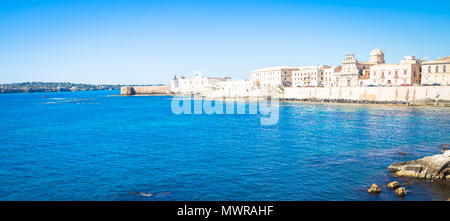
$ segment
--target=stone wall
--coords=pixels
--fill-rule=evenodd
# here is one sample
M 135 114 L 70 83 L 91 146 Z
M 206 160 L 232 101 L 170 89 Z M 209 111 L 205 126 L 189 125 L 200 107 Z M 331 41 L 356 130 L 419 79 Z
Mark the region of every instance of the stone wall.
M 350 87 L 302 88 L 285 88 L 284 93 L 284 99 L 301 100 L 320 100 L 333 101 L 350 102 L 373 103 L 399 103 L 423 105 L 423 104 L 430 105 L 450 105 L 450 86 L 408 86 L 404 87 Z
M 124 87 L 121 87 L 121 95 L 127 96 L 136 95 L 142 95 L 161 94 L 170 94 L 170 87 L 168 86 L 128 86 Z

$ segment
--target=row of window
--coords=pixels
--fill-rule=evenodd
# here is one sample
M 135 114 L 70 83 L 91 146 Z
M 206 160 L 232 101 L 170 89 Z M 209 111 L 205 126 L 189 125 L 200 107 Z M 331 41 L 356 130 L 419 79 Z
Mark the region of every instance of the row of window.
M 311 77 L 302 77 L 298 78 L 294 78 L 292 79 L 296 81 L 309 80 L 315 80 L 319 79 L 315 77 L 309 78 Z M 323 77 L 320 77 L 320 80 L 323 80 Z
M 300 76 L 311 75 L 315 74 L 313 75 L 318 74 L 323 74 L 321 73 L 302 73 L 304 72 L 300 73 L 296 72 L 298 73 L 293 73 L 293 76 Z
M 381 76 L 383 77 L 385 76 L 385 72 L 383 71 L 382 70 Z M 393 72 L 395 73 L 394 76 L 397 77 L 398 77 L 398 71 Z M 377 72 L 375 70 L 373 73 L 373 76 L 377 76 Z M 403 74 L 405 75 L 407 74 L 407 70 L 404 70 Z M 391 74 L 391 71 L 388 71 L 388 76 L 392 75 Z
M 384 84 L 385 84 L 385 80 L 383 79 L 382 79 L 379 81 L 375 79 L 373 81 L 374 84 L 379 84 L 377 83 Z M 390 84 L 391 86 L 392 82 L 391 80 L 387 80 L 386 82 L 389 86 Z M 397 84 L 399 83 L 398 79 L 394 79 L 394 84 L 398 85 Z M 403 84 L 407 84 L 407 79 L 403 79 Z
M 439 65 L 436 65 L 435 68 L 434 72 L 439 73 Z M 444 73 L 447 72 L 447 65 L 443 65 L 443 71 Z M 430 66 L 432 65 L 428 66 L 428 73 L 431 73 L 432 71 L 432 66 Z
M 277 71 L 275 72 L 261 72 L 251 73 L 255 76 L 259 76 L 270 75 L 275 75 L 273 74 L 277 75 L 282 74 L 287 75 L 288 73 L 289 72 L 285 71 L 281 73 L 279 72 L 281 71 Z

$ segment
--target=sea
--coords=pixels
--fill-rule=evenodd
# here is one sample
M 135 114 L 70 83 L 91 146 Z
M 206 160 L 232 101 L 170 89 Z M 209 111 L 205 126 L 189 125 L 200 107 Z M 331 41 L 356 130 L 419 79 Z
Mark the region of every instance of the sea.
M 83 92 L 0 94 L 0 201 L 173 201 L 258 200 L 297 201 L 326 201 L 445 200 L 450 197 L 450 184 L 396 177 L 386 168 L 392 163 L 412 160 L 441 153 L 441 146 L 450 143 L 450 108 L 318 103 L 279 103 L 279 122 L 273 125 L 261 125 L 261 114 L 174 114 L 171 108 L 172 96 L 118 96 L 121 91 L 91 91 Z M 384 186 L 395 179 L 408 190 L 406 197 L 400 198 Z M 366 191 L 373 183 L 378 184 L 382 190 L 380 194 L 372 195 Z

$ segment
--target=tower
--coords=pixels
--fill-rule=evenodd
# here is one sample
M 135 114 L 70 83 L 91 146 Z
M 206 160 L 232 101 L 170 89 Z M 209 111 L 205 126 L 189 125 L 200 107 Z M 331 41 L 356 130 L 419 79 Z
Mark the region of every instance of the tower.
M 380 64 L 384 64 L 385 62 L 384 57 L 384 53 L 379 49 L 377 48 L 373 50 L 372 51 L 370 54 L 369 62 L 371 63 Z
M 171 82 L 170 87 L 171 91 L 175 92 L 177 89 L 179 85 L 178 82 L 178 77 L 177 79 L 176 75 L 174 75 L 171 80 Z

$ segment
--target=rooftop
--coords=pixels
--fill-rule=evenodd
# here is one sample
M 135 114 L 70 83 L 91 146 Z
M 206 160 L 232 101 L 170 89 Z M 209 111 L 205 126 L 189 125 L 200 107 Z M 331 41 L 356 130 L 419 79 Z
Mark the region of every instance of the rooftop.
M 252 71 L 253 72 L 271 71 L 286 70 L 284 69 L 293 70 L 297 70 L 300 68 L 298 67 L 294 67 L 278 66 L 274 66 L 276 67 L 271 67 L 259 69 Z
M 424 61 L 423 64 L 428 64 L 443 63 L 450 63 L 450 56 L 445 56 L 447 57 L 443 57 L 430 61 Z

